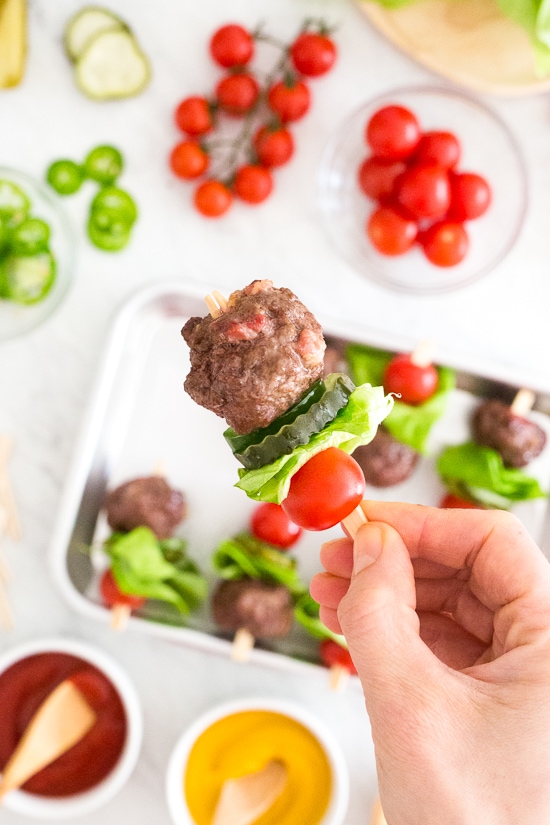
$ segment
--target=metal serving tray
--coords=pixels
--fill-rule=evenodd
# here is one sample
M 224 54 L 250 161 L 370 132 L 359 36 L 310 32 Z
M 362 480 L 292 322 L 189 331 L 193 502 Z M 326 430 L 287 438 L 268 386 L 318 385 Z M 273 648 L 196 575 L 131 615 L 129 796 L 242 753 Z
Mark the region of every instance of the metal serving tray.
M 100 622 L 110 622 L 110 612 L 102 605 L 97 592 L 98 571 L 88 550 L 103 539 L 108 531 L 101 510 L 106 490 L 134 477 L 151 474 L 160 463 L 169 483 L 185 492 L 190 513 L 178 532 L 188 540 L 189 552 L 214 583 L 208 562 L 219 540 L 245 529 L 255 504 L 233 486 L 237 478 L 237 464 L 222 438 L 225 422 L 194 404 L 182 389 L 188 369 L 187 349 L 179 332 L 187 317 L 205 314 L 204 285 L 163 284 L 139 292 L 122 309 L 115 320 L 66 485 L 52 542 L 50 557 L 55 580 L 70 605 L 80 613 Z M 457 369 L 457 387 L 447 413 L 431 432 L 431 457 L 424 458 L 411 478 L 398 486 L 382 490 L 368 489 L 367 496 L 437 505 L 444 492 L 434 467 L 437 450 L 448 443 L 459 443 L 468 437 L 468 414 L 482 396 L 499 396 L 510 402 L 522 384 L 500 373 L 494 366 L 483 375 L 446 356 L 444 362 L 438 355 L 437 361 Z M 130 627 L 209 652 L 230 656 L 231 640 L 217 632 L 207 605 L 188 620 L 169 619 L 154 607 L 130 618 Z M 298 627 L 287 638 L 268 647 L 257 645 L 251 653 L 251 661 L 298 672 L 327 674 L 318 664 L 318 643 Z M 378 331 L 320 319 L 328 339 L 359 342 L 391 351 L 410 351 L 416 342 L 405 339 L 398 341 Z M 306 582 L 319 568 L 320 542 L 342 534 L 339 526 L 322 534 L 306 534 L 293 551 Z M 545 499 L 518 505 L 514 510 L 548 555 L 548 507 Z M 550 433 L 550 394 L 530 386 L 537 394 L 532 416 Z M 529 473 L 538 477 L 544 489 L 550 488 L 550 447 L 529 466 Z

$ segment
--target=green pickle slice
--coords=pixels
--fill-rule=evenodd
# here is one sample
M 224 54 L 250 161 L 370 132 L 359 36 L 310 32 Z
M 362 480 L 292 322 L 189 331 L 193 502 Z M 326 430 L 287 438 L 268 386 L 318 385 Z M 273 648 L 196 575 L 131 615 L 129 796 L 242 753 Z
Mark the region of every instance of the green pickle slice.
M 138 214 L 137 207 L 133 199 L 126 191 L 114 186 L 106 186 L 100 190 L 94 198 L 91 205 L 91 210 L 92 216 L 102 213 L 118 218 L 132 224 L 136 221 Z
M 105 186 L 111 186 L 116 180 L 122 172 L 124 163 L 123 158 L 119 150 L 112 146 L 108 145 L 100 145 L 91 150 L 84 162 L 84 170 L 87 177 L 96 181 Z
M 53 286 L 56 274 L 56 265 L 55 260 L 51 252 L 47 251 L 31 256 L 8 255 L 2 263 L 0 270 L 0 295 L 17 303 L 28 305 L 37 303 L 45 297 Z
M 296 446 L 307 444 L 311 436 L 323 429 L 348 402 L 349 397 L 356 387 L 348 376 L 342 373 L 332 373 L 323 380 L 317 381 L 296 404 L 266 427 L 245 435 L 237 435 L 231 427 L 225 431 L 224 436 L 231 447 L 235 456 L 246 469 L 257 469 L 276 460 L 283 455 L 290 454 Z
M 38 218 L 27 217 L 17 226 L 11 231 L 10 244 L 11 250 L 15 255 L 24 256 L 31 256 L 43 251 L 47 251 L 50 237 L 50 228 L 46 222 Z
M 10 180 L 0 179 L 0 220 L 9 222 L 11 225 L 19 223 L 23 219 L 30 209 L 30 200 L 24 191 L 17 185 Z

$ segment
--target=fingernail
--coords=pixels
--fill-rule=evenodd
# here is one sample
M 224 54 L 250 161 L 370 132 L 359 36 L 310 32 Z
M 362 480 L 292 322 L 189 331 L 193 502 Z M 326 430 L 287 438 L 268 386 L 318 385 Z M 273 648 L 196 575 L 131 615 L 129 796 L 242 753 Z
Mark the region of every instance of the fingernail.
M 354 544 L 354 564 L 353 573 L 356 574 L 375 563 L 381 554 L 383 546 L 383 538 L 381 529 L 376 525 L 369 523 L 362 527 Z

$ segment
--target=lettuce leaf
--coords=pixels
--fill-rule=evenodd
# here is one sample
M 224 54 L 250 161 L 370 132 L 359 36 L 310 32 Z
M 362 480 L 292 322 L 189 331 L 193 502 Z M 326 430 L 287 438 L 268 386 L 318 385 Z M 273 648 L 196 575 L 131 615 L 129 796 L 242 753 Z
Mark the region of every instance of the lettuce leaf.
M 456 385 L 455 372 L 447 367 L 436 367 L 438 374 L 438 384 L 435 394 L 422 404 L 413 406 L 396 399 L 392 410 L 384 422 L 384 427 L 399 441 L 410 446 L 419 453 L 426 453 L 429 435 L 433 426 L 445 413 L 450 394 Z M 352 378 L 357 383 L 368 382 L 372 384 L 382 384 L 386 366 L 393 357 L 391 353 L 378 350 L 360 344 L 353 344 L 347 347 L 346 353 Z
M 287 496 L 292 476 L 314 455 L 330 447 L 338 447 L 348 453 L 352 453 L 358 446 L 369 443 L 375 436 L 378 425 L 386 418 L 393 405 L 393 396 L 385 396 L 383 388 L 364 384 L 353 391 L 346 406 L 338 412 L 335 418 L 318 433 L 314 435 L 306 445 L 302 445 L 294 449 L 291 454 L 282 456 L 274 462 L 253 470 L 239 469 L 239 480 L 235 486 L 241 489 L 253 500 L 281 503 Z
M 496 450 L 470 442 L 445 448 L 438 458 L 437 469 L 446 487 L 455 494 L 463 498 L 469 499 L 484 506 L 496 509 L 508 509 L 516 502 L 546 497 L 537 480 L 527 475 L 521 469 L 505 467 L 501 456 Z
M 207 595 L 207 587 L 206 580 L 197 567 L 188 557 L 186 551 L 186 543 L 181 539 L 169 539 L 161 543 L 148 527 L 138 527 L 127 533 L 113 533 L 104 544 L 104 549 L 110 559 L 113 576 L 120 590 L 125 593 L 166 602 L 174 606 L 180 613 L 187 614 L 200 605 Z
M 320 640 L 330 639 L 336 642 L 341 646 L 347 649 L 347 643 L 344 637 L 329 630 L 319 618 L 319 604 L 306 591 L 297 602 L 294 609 L 294 615 L 297 622 L 303 626 L 310 635 Z
M 247 533 L 241 533 L 220 543 L 213 554 L 212 563 L 215 571 L 220 577 L 230 580 L 236 580 L 246 577 L 258 579 L 271 583 L 283 585 L 296 597 L 301 595 L 307 590 L 306 586 L 301 580 L 297 571 L 297 562 L 293 557 L 283 552 Z

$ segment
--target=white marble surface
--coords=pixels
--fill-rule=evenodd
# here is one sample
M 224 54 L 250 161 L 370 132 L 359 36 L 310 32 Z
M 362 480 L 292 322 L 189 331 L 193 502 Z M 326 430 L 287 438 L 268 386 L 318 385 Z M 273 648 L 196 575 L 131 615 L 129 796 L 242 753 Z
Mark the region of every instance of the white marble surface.
M 548 222 L 550 211 L 550 104 L 546 96 L 517 99 L 484 99 L 513 129 L 525 155 L 529 174 L 530 206 L 521 237 L 507 259 L 478 285 L 445 296 L 419 299 L 384 291 L 369 284 L 339 258 L 323 235 L 316 199 L 315 175 L 326 139 L 341 119 L 366 98 L 399 85 L 442 82 L 400 54 L 373 31 L 354 6 L 344 0 L 247 0 L 192 2 L 188 0 L 114 0 L 108 5 L 131 23 L 153 65 L 154 79 L 141 97 L 113 104 L 92 103 L 77 91 L 60 44 L 64 23 L 83 3 L 76 0 L 29 0 L 30 50 L 25 81 L 14 90 L 0 92 L 0 163 L 42 178 L 49 161 L 62 156 L 82 158 L 91 147 L 104 141 L 121 147 L 128 163 L 122 182 L 135 196 L 142 212 L 130 246 L 118 255 L 103 254 L 87 243 L 81 227 L 88 194 L 66 201 L 78 235 L 78 260 L 74 285 L 61 310 L 37 331 L 0 348 L 0 430 L 14 438 L 15 450 L 10 467 L 23 527 L 23 541 L 4 547 L 14 577 L 10 589 L 17 629 L 0 637 L 0 650 L 29 638 L 60 633 L 82 637 L 113 653 L 135 681 L 144 703 L 145 737 L 142 758 L 131 781 L 115 800 L 95 815 L 78 821 L 115 825 L 123 821 L 140 825 L 169 822 L 163 787 L 166 760 L 179 733 L 197 714 L 222 699 L 267 693 L 303 703 L 323 717 L 343 745 L 351 774 L 352 790 L 347 825 L 365 825 L 376 788 L 368 724 L 358 692 L 331 693 L 323 682 L 235 664 L 131 633 L 119 636 L 74 614 L 63 601 L 49 575 L 46 555 L 66 474 L 112 312 L 138 287 L 154 281 L 191 279 L 227 291 L 262 275 L 293 288 L 313 310 L 410 338 L 428 337 L 437 341 L 441 351 L 467 363 L 485 360 L 539 388 L 550 389 Z M 205 45 L 214 28 L 231 19 L 251 25 L 263 19 L 274 33 L 289 38 L 303 17 L 322 14 L 338 24 L 339 63 L 332 73 L 314 84 L 314 104 L 309 115 L 295 127 L 298 151 L 290 165 L 277 173 L 277 195 L 257 210 L 239 206 L 218 223 L 204 220 L 191 209 L 188 187 L 172 179 L 165 160 L 178 135 L 171 121 L 175 103 L 191 93 L 209 92 L 218 73 L 206 56 Z M 2 810 L 1 822 L 15 825 L 23 819 Z

